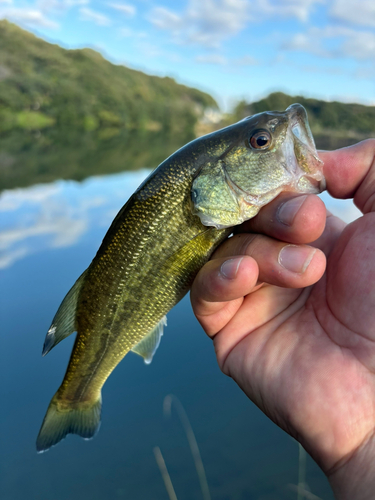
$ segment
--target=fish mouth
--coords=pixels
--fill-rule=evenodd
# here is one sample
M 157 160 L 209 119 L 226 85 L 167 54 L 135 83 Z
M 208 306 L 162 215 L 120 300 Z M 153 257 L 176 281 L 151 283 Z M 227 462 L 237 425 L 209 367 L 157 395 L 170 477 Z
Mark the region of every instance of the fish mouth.
M 314 156 L 317 161 L 321 161 L 318 156 L 314 140 L 311 131 L 308 120 L 307 113 L 305 109 L 302 105 L 298 104 L 294 104 L 285 109 L 289 120 L 289 127 L 288 127 L 292 134 L 294 140 L 298 143 L 302 143 L 307 150 Z
M 293 104 L 286 109 L 286 113 L 289 121 L 286 139 L 284 145 L 284 154 L 287 161 L 287 167 L 291 174 L 295 179 L 295 188 L 299 191 L 310 193 L 319 193 L 326 189 L 326 184 L 322 169 L 323 163 L 319 158 L 309 124 L 305 108 L 299 104 Z

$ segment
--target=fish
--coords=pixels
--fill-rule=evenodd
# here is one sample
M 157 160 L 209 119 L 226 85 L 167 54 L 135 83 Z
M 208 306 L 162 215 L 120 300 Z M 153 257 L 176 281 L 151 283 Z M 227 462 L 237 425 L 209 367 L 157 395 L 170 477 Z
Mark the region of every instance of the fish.
M 189 290 L 196 275 L 215 250 L 233 232 L 233 227 L 253 217 L 282 191 L 301 193 L 320 193 L 325 187 L 323 165 L 317 153 L 305 110 L 300 104 L 293 104 L 284 111 L 269 111 L 247 117 L 237 123 L 194 140 L 178 150 L 157 167 L 123 206 L 111 224 L 93 260 L 66 295 L 55 315 L 44 342 L 43 356 L 66 337 L 77 331 L 75 342 L 63 381 L 50 403 L 37 438 L 37 452 L 44 452 L 71 433 L 90 440 L 100 427 L 103 384 L 118 364 L 130 350 L 142 357 L 149 364 L 160 342 L 168 311 L 181 300 Z

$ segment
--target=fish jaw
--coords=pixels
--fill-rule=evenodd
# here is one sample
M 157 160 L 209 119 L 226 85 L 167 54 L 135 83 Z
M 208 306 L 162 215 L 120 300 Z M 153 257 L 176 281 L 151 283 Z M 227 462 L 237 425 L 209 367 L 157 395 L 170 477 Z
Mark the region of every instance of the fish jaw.
M 286 166 L 293 176 L 294 180 L 291 187 L 293 191 L 311 194 L 317 194 L 325 190 L 326 184 L 323 172 L 323 163 L 318 155 L 313 137 L 308 122 L 306 111 L 302 105 L 298 104 L 293 104 L 287 108 L 286 112 L 289 118 L 289 122 L 286 139 L 282 147 L 283 153 L 286 160 Z

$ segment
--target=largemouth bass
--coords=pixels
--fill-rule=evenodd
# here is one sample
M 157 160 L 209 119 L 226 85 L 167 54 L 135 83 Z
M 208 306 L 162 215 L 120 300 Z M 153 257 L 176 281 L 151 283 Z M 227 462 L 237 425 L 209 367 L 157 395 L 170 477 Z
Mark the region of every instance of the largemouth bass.
M 37 450 L 41 452 L 56 444 L 70 432 L 86 438 L 92 438 L 99 428 L 101 408 L 101 389 L 109 375 L 129 351 L 140 354 L 148 364 L 159 344 L 167 312 L 187 293 L 197 273 L 220 243 L 231 234 L 232 227 L 256 215 L 260 209 L 284 190 L 307 193 L 318 193 L 325 187 L 322 166 L 316 151 L 304 108 L 295 103 L 284 112 L 265 112 L 246 118 L 238 123 L 193 141 L 179 150 L 162 163 L 134 193 L 115 218 L 91 264 L 78 279 L 59 307 L 45 340 L 43 355 L 47 354 L 55 345 L 75 331 L 77 335 L 63 382 L 50 403 L 37 440 Z

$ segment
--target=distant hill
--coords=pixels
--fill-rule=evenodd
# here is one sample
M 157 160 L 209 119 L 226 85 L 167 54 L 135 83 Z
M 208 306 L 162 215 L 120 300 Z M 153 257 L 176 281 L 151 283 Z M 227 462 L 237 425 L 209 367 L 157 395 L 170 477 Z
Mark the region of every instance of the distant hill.
M 30 130 L 41 130 L 51 128 L 63 129 L 72 128 L 88 132 L 99 129 L 112 129 L 113 134 L 119 129 L 153 131 L 162 130 L 177 133 L 189 131 L 193 133 L 195 123 L 207 107 L 217 108 L 217 104 L 211 96 L 196 89 L 178 84 L 169 77 L 161 78 L 130 69 L 124 66 L 112 64 L 92 49 L 68 50 L 40 39 L 3 19 L 0 23 L 0 135 L 15 129 Z
M 118 65 L 112 64 L 92 49 L 68 50 L 42 40 L 7 21 L 0 21 L 0 190 L 63 178 L 80 180 L 92 175 L 104 174 L 144 167 L 154 168 L 174 151 L 187 142 L 195 138 L 196 126 L 206 110 L 217 110 L 217 104 L 211 96 L 198 90 L 176 83 L 173 79 L 156 77 Z
M 375 106 L 367 106 L 353 103 L 331 102 L 316 99 L 306 98 L 302 96 L 290 96 L 280 92 L 275 92 L 260 100 L 252 103 L 247 103 L 243 101 L 238 104 L 234 112 L 233 121 L 239 120 L 246 116 L 268 110 L 284 110 L 291 104 L 296 102 L 301 104 L 306 108 L 309 118 L 310 124 L 317 146 L 322 149 L 333 149 L 355 143 L 363 139 L 375 136 Z
M 237 121 L 248 115 L 267 110 L 283 110 L 293 102 L 299 102 L 307 108 L 311 126 L 318 148 L 335 149 L 375 135 L 375 107 L 307 99 L 301 96 L 292 97 L 280 92 L 273 93 L 261 100 L 253 103 L 240 102 L 233 113 L 220 120 L 216 101 L 209 94 L 176 83 L 173 79 L 153 76 L 111 63 L 91 49 L 68 50 L 42 40 L 3 19 L 0 23 L 0 190 L 63 178 L 80 180 L 92 175 L 98 175 L 144 167 L 154 168 L 171 153 L 195 137 Z

